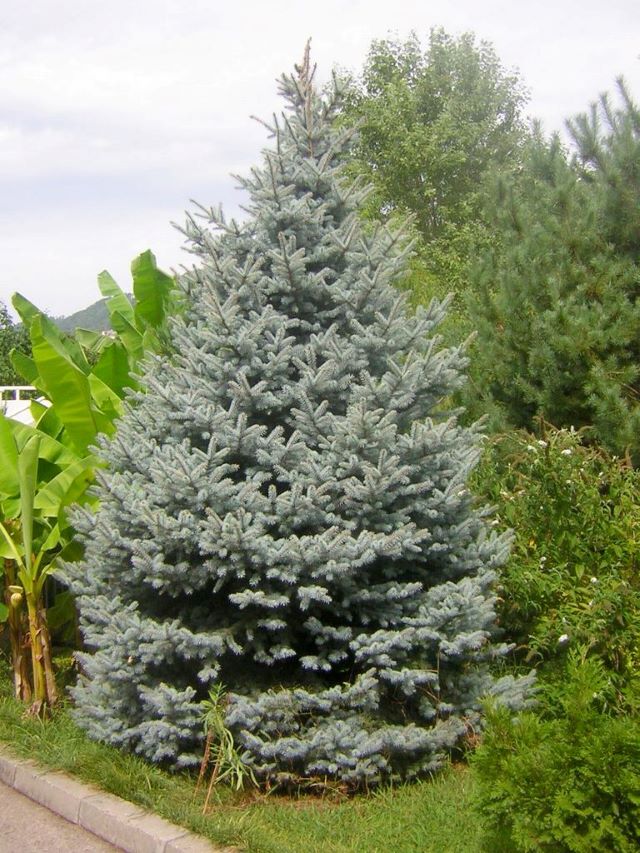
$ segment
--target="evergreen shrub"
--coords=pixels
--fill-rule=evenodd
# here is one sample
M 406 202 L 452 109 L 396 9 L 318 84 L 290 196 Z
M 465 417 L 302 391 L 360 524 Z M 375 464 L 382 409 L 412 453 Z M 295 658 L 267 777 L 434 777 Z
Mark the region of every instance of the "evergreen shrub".
M 548 141 L 538 129 L 525 147 L 521 167 L 501 176 L 496 183 L 493 224 L 497 238 L 474 272 L 469 309 L 479 334 L 472 371 L 474 394 L 496 422 L 531 430 L 540 415 L 560 427 L 591 427 L 590 437 L 618 456 L 629 452 L 635 464 L 640 464 L 640 303 L 638 299 L 640 214 L 640 111 L 620 82 L 620 107 L 614 108 L 606 95 L 586 113 L 568 123 L 573 143 L 573 157 L 556 136 Z
M 270 125 L 273 144 L 242 184 L 249 196 L 245 223 L 227 222 L 217 208 L 189 218 L 186 231 L 198 264 L 181 277 L 187 310 L 172 323 L 174 356 L 149 356 L 141 382 L 146 392 L 133 394 L 115 436 L 102 442 L 98 513 L 79 509 L 74 518 L 86 545 L 85 560 L 66 569 L 78 601 L 87 653 L 80 656 L 82 676 L 74 692 L 77 721 L 94 737 L 177 767 L 200 762 L 202 710 L 210 688 L 222 683 L 228 698 L 225 721 L 246 764 L 260 781 L 293 782 L 312 776 L 328 777 L 354 787 L 430 773 L 479 721 L 482 697 L 489 692 L 516 708 L 531 679 L 493 678 L 490 664 L 509 649 L 496 641 L 494 574 L 507 557 L 510 537 L 493 531 L 465 483 L 479 456 L 479 430 L 461 426 L 443 402 L 462 381 L 464 347 L 441 348 L 435 330 L 447 307 L 436 301 L 412 315 L 405 297 L 390 285 L 404 273 L 410 250 L 401 231 L 359 225 L 358 211 L 367 192 L 343 179 L 340 167 L 352 133 L 334 128 L 341 101 L 334 85 L 324 98 L 315 93 L 308 56 L 296 75 L 281 78 L 287 111 Z

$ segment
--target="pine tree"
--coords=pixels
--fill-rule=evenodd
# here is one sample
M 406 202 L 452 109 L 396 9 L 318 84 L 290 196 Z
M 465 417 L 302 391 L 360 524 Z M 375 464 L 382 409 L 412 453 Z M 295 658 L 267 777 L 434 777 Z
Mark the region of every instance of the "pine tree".
M 640 462 L 640 304 L 638 297 L 640 242 L 640 114 L 622 85 L 623 107 L 613 110 L 606 96 L 587 113 L 569 123 L 574 145 L 573 159 L 556 138 L 547 141 L 539 131 L 529 143 L 521 171 L 498 182 L 496 221 L 501 240 L 479 271 L 471 315 L 477 318 L 479 334 L 476 359 L 471 370 L 477 390 L 498 405 L 511 425 L 531 428 L 540 414 L 559 427 L 590 427 L 592 436 L 614 453 L 630 452 Z
M 224 684 L 229 700 L 225 718 L 245 759 L 262 781 L 325 774 L 354 786 L 430 772 L 478 719 L 480 697 L 490 691 L 517 705 L 527 681 L 492 680 L 488 664 L 507 649 L 495 642 L 493 576 L 508 552 L 508 536 L 495 534 L 464 483 L 478 456 L 478 430 L 462 428 L 440 403 L 460 382 L 464 348 L 439 349 L 433 332 L 446 309 L 438 303 L 409 316 L 405 298 L 389 285 L 403 270 L 409 250 L 400 231 L 362 232 L 356 214 L 365 192 L 344 182 L 339 167 L 351 134 L 333 129 L 340 98 L 336 82 L 324 98 L 315 93 L 308 53 L 296 74 L 280 80 L 287 111 L 269 127 L 275 143 L 243 184 L 250 198 L 246 223 L 227 222 L 218 208 L 190 217 L 186 229 L 198 264 L 181 278 L 188 309 L 172 324 L 175 355 L 150 357 L 142 382 L 146 392 L 134 395 L 114 437 L 103 442 L 98 515 L 79 510 L 74 517 L 86 544 L 85 560 L 67 568 L 78 602 L 88 652 L 80 657 L 83 674 L 74 692 L 77 719 L 92 737 L 131 749 L 152 760 L 184 767 L 199 760 L 201 704 L 211 684 Z

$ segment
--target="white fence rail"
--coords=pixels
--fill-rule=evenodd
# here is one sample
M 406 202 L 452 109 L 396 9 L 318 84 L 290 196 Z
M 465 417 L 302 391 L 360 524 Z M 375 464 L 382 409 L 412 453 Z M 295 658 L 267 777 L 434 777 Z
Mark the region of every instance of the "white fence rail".
M 8 417 L 26 424 L 32 423 L 32 419 L 30 409 L 30 402 L 37 395 L 37 390 L 32 386 L 0 386 L 0 411 Z

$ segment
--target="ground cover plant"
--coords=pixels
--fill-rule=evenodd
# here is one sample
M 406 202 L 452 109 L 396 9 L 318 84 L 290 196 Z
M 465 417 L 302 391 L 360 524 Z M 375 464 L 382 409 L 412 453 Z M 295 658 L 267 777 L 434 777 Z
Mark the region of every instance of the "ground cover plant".
M 274 144 L 243 184 L 250 196 L 246 223 L 227 223 L 219 210 L 205 210 L 185 228 L 199 264 L 182 278 L 187 310 L 172 326 L 175 356 L 149 358 L 142 381 L 146 393 L 134 394 L 115 435 L 102 443 L 98 514 L 79 512 L 73 517 L 87 549 L 84 560 L 68 568 L 88 651 L 80 656 L 82 675 L 73 692 L 76 719 L 93 737 L 175 766 L 198 765 L 202 749 L 201 710 L 210 686 L 221 682 L 228 696 L 226 723 L 242 756 L 260 782 L 299 785 L 301 780 L 327 777 L 355 787 L 429 774 L 478 722 L 482 695 L 491 693 L 519 705 L 528 680 L 492 677 L 490 664 L 508 650 L 494 641 L 494 572 L 508 554 L 508 536 L 493 532 L 465 484 L 479 454 L 477 429 L 461 427 L 442 402 L 462 380 L 463 348 L 439 348 L 435 329 L 445 310 L 439 302 L 410 314 L 404 297 L 390 285 L 404 270 L 408 252 L 402 233 L 379 228 L 362 231 L 357 216 L 364 192 L 343 180 L 340 166 L 352 132 L 334 128 L 340 93 L 316 94 L 308 54 L 295 75 L 281 79 L 287 111 L 270 126 Z

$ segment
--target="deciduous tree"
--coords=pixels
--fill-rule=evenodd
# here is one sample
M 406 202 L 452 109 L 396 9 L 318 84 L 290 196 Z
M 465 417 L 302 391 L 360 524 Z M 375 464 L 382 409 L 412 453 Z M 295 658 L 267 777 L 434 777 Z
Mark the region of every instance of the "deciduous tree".
M 491 244 L 494 235 L 483 217 L 484 186 L 488 173 L 517 163 L 525 133 L 522 111 L 527 97 L 518 72 L 505 70 L 492 46 L 469 32 L 455 39 L 440 28 L 431 30 L 425 49 L 415 34 L 404 41 L 387 39 L 373 42 L 360 78 L 351 81 L 348 117 L 360 121 L 359 140 L 352 168 L 372 182 L 375 189 L 366 208 L 371 216 L 386 218 L 395 213 L 414 216 L 425 280 L 418 287 L 418 301 L 428 302 L 434 287 L 458 291 L 467 287 L 469 265 L 483 248 Z

